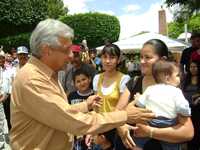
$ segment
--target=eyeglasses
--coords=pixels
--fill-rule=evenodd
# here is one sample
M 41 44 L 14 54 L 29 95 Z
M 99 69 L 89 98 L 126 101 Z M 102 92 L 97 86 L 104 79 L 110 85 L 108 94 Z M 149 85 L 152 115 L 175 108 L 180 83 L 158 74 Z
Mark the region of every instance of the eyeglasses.
M 70 51 L 70 46 L 71 48 L 72 44 L 70 45 L 66 46 L 68 45 L 59 46 L 58 48 L 53 48 L 49 46 L 51 50 L 52 48 L 53 50 L 51 51 L 56 51 L 64 54 L 67 55 L 69 54 L 71 50 Z

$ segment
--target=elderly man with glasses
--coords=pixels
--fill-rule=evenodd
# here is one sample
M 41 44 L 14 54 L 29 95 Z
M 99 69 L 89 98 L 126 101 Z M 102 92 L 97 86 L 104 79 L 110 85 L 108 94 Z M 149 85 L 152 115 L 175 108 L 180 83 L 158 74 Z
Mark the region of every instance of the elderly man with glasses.
M 71 44 L 72 46 L 73 31 L 69 26 L 59 21 L 51 19 L 47 19 L 40 22 L 32 33 L 30 40 L 30 48 L 32 52 L 32 56 L 22 69 L 20 69 L 14 81 L 11 97 L 11 121 L 12 127 L 10 137 L 12 150 L 29 150 L 33 149 L 42 150 L 71 150 L 73 139 L 73 134 L 79 135 L 80 134 L 94 134 L 101 133 L 126 123 L 132 124 L 135 123 L 144 123 L 153 118 L 154 114 L 146 109 L 136 108 L 130 103 L 125 110 L 107 113 L 98 114 L 94 112 L 88 112 L 92 107 L 93 104 L 99 100 L 99 96 L 94 95 L 90 97 L 84 102 L 70 106 L 67 101 L 67 97 L 62 87 L 58 81 L 57 74 L 59 71 L 67 61 L 71 61 L 73 54 L 70 49 Z

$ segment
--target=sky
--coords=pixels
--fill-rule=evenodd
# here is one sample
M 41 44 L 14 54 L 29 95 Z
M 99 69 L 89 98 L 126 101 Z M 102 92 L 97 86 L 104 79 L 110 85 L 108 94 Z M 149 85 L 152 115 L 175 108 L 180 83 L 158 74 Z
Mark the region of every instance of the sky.
M 166 11 L 166 14 L 167 22 L 171 22 L 173 18 L 173 16 L 171 12 L 164 4 L 164 0 L 63 0 L 64 4 L 68 7 L 69 11 L 69 14 L 83 13 L 88 12 L 100 12 L 116 16 L 119 20 L 121 29 L 120 34 L 120 39 L 126 38 L 143 31 L 147 31 L 151 32 L 158 33 L 158 12 L 161 8 L 161 4 Z

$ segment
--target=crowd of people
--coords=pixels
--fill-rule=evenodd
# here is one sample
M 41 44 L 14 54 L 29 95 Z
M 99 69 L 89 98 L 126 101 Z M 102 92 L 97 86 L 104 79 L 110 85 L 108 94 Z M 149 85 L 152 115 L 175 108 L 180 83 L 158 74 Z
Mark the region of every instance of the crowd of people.
M 31 35 L 30 42 L 30 50 L 24 46 L 20 46 L 16 48 L 12 48 L 9 53 L 0 52 L 0 79 L 1 83 L 0 108 L 0 149 L 6 149 L 7 144 L 14 150 L 29 150 L 33 149 L 44 150 L 115 150 L 142 150 L 180 150 L 186 145 L 186 150 L 200 150 L 200 33 L 196 32 L 192 34 L 191 41 L 192 46 L 183 51 L 180 63 L 169 59 L 169 52 L 168 48 L 164 42 L 158 39 L 152 39 L 145 42 L 140 52 L 139 65 L 137 61 L 137 69 L 133 69 L 134 60 L 129 61 L 127 74 L 121 72 L 121 60 L 122 52 L 118 46 L 108 42 L 97 56 L 97 50 L 88 48 L 85 40 L 80 44 L 74 45 L 72 43 L 74 35 L 73 30 L 67 25 L 57 20 L 51 19 L 47 19 L 38 23 Z
M 0 133 L 1 136 L 0 149 L 4 149 L 8 148 L 7 145 L 9 145 L 9 137 L 8 135 L 11 128 L 10 117 L 10 97 L 12 89 L 12 84 L 17 73 L 26 63 L 28 61 L 29 55 L 28 49 L 24 46 L 20 46 L 16 48 L 18 49 L 12 48 L 10 52 L 11 53 L 5 53 L 3 50 L 3 46 L 0 53 L 0 91 L 1 95 L 0 96 L 0 110 L 1 108 L 0 114 L 0 118 L 1 118 L 0 122 L 1 126 Z

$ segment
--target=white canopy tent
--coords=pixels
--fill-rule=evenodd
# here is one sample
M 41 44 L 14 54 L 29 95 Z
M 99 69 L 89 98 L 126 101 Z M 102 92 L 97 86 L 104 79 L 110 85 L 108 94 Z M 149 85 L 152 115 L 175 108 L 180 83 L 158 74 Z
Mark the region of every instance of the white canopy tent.
M 188 45 L 182 42 L 180 42 L 176 40 L 174 40 L 166 36 L 160 35 L 162 34 L 152 33 L 146 33 L 142 34 L 130 37 L 130 38 L 120 40 L 114 43 L 114 44 L 118 45 L 123 52 L 124 53 L 134 53 L 134 51 L 140 50 L 145 42 L 151 39 L 159 39 L 163 41 L 168 47 L 171 51 L 180 51 L 180 52 L 186 47 L 188 47 Z M 100 46 L 102 47 L 97 47 L 97 50 L 100 51 L 102 50 L 104 46 Z
M 182 41 L 188 42 L 190 39 L 192 34 L 188 32 L 187 34 L 187 32 L 185 33 L 186 32 L 182 33 L 178 36 L 177 40 L 178 39 Z

